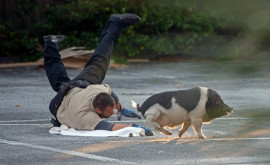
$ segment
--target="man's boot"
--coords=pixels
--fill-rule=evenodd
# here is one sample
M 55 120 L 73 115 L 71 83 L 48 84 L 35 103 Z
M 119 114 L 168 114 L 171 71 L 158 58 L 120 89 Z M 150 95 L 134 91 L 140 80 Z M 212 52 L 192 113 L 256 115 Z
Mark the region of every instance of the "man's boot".
M 45 42 L 47 41 L 51 41 L 55 43 L 59 43 L 63 41 L 64 40 L 64 36 L 62 35 L 48 35 L 43 37 Z
M 110 17 L 109 21 L 118 21 L 122 23 L 124 27 L 130 26 L 135 24 L 141 21 L 141 18 L 138 16 L 134 14 L 127 13 L 125 14 L 114 14 Z
M 140 22 L 141 18 L 138 16 L 134 14 L 131 14 L 128 13 L 124 14 L 112 14 L 108 21 L 108 22 L 106 26 L 103 30 L 99 40 L 99 44 L 102 41 L 106 34 L 112 34 L 111 36 L 114 40 L 116 42 L 122 32 L 123 32 L 124 28 L 135 24 L 139 22 Z

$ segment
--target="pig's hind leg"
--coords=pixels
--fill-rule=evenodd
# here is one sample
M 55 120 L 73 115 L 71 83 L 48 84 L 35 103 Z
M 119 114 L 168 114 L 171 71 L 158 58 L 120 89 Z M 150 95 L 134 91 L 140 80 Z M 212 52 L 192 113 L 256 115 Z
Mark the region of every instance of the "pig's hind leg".
M 161 113 L 159 110 L 151 110 L 151 113 L 148 113 L 144 116 L 146 117 L 146 121 L 147 125 L 148 125 L 154 128 L 154 130 L 158 131 L 159 132 L 163 133 L 167 135 L 172 135 L 172 132 L 163 128 L 160 124 L 155 121 L 159 118 L 159 117 Z

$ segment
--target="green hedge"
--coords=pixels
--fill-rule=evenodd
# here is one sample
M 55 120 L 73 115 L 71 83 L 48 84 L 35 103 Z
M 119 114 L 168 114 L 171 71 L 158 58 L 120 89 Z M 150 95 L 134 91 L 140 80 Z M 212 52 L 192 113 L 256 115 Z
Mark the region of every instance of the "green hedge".
M 234 15 L 227 15 L 217 14 L 214 8 L 204 6 L 198 1 L 194 0 L 186 1 L 164 0 L 147 1 L 139 0 L 104 0 L 100 1 L 96 0 L 58 0 L 59 4 L 48 4 L 45 11 L 38 17 L 33 17 L 40 9 L 37 5 L 28 0 L 23 3 L 17 14 L 23 18 L 24 22 L 17 22 L 1 21 L 0 30 L 1 46 L 0 44 L 1 57 L 16 57 L 18 61 L 29 61 L 39 59 L 42 55 L 42 49 L 43 41 L 42 36 L 50 34 L 62 34 L 66 35 L 66 39 L 60 47 L 63 48 L 74 46 L 84 46 L 90 49 L 95 48 L 102 29 L 105 25 L 107 20 L 112 13 L 135 13 L 141 16 L 142 20 L 140 24 L 127 28 L 123 35 L 119 39 L 113 55 L 118 59 L 138 57 L 143 58 L 145 57 L 154 59 L 160 56 L 169 55 L 177 55 L 183 57 L 194 57 L 195 47 L 207 41 L 211 40 L 212 36 L 223 34 L 234 19 Z M 230 33 L 231 38 L 226 38 L 218 39 L 220 43 L 229 41 L 233 44 L 235 37 L 240 34 L 237 30 L 235 33 Z M 26 17 L 29 22 L 25 21 Z

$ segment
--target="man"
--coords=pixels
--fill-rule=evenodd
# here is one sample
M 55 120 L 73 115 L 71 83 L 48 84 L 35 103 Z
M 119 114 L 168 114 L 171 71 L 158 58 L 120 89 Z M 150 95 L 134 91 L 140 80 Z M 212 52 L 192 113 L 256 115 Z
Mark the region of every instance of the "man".
M 44 64 L 47 76 L 52 87 L 57 93 L 57 94 L 52 100 L 50 104 L 49 109 L 56 119 L 52 121 L 55 126 L 63 125 L 80 130 L 112 130 L 112 131 L 127 127 L 142 127 L 145 131 L 146 135 L 150 136 L 154 134 L 150 129 L 138 125 L 134 123 L 132 124 L 111 124 L 102 118 L 107 118 L 114 114 L 114 107 L 125 116 L 130 117 L 135 117 L 140 118 L 140 115 L 131 110 L 122 107 L 116 94 L 112 91 L 108 85 L 101 85 L 109 66 L 110 58 L 113 48 L 118 38 L 123 31 L 125 27 L 132 25 L 136 23 L 140 22 L 140 17 L 132 14 L 113 14 L 109 19 L 100 37 L 98 45 L 85 67 L 78 76 L 71 80 L 69 79 L 59 53 L 58 47 L 58 43 L 64 40 L 64 36 L 58 35 L 54 35 L 44 36 Z

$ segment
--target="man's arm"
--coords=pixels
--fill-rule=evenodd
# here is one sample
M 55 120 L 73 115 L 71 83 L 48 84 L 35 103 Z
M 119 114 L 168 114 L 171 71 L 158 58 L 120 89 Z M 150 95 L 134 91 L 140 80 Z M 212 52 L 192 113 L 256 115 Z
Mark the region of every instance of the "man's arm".
M 132 127 L 132 124 L 114 124 L 109 122 L 105 120 L 103 120 L 99 122 L 95 128 L 95 130 L 106 130 L 113 131 L 121 129 L 127 127 Z
M 122 112 L 124 108 L 120 102 L 118 96 L 116 95 L 117 94 L 112 91 L 111 95 L 115 101 L 115 105 L 117 105 L 115 107 L 118 111 L 122 113 Z
M 145 130 L 145 134 L 148 136 L 150 136 L 154 135 L 151 129 L 135 124 L 136 123 L 130 124 L 113 124 L 108 122 L 104 120 L 100 121 L 102 122 L 99 122 L 95 128 L 95 130 L 105 130 L 114 131 L 128 127 L 137 127 L 141 128 Z
M 132 124 L 115 124 L 113 128 L 112 127 L 112 131 L 118 130 L 124 128 L 128 127 L 132 127 Z
M 119 100 L 118 96 L 112 91 L 111 96 L 114 98 L 116 106 L 114 107 L 118 110 L 117 117 L 118 115 L 118 120 L 121 120 L 122 117 L 120 116 L 123 115 L 127 117 L 130 117 L 135 118 L 135 117 L 139 119 L 141 119 L 141 115 L 137 113 L 132 110 L 129 110 L 123 107 Z
M 95 130 L 105 130 L 114 131 L 128 127 L 138 127 L 144 129 L 146 136 L 152 136 L 154 135 L 151 129 L 135 124 L 136 123 L 130 124 L 113 124 L 108 122 L 104 120 L 101 120 L 103 121 L 99 122 L 95 128 Z
M 119 102 L 119 99 L 117 95 L 115 95 L 117 94 L 112 91 L 111 95 L 115 101 L 116 106 Z

